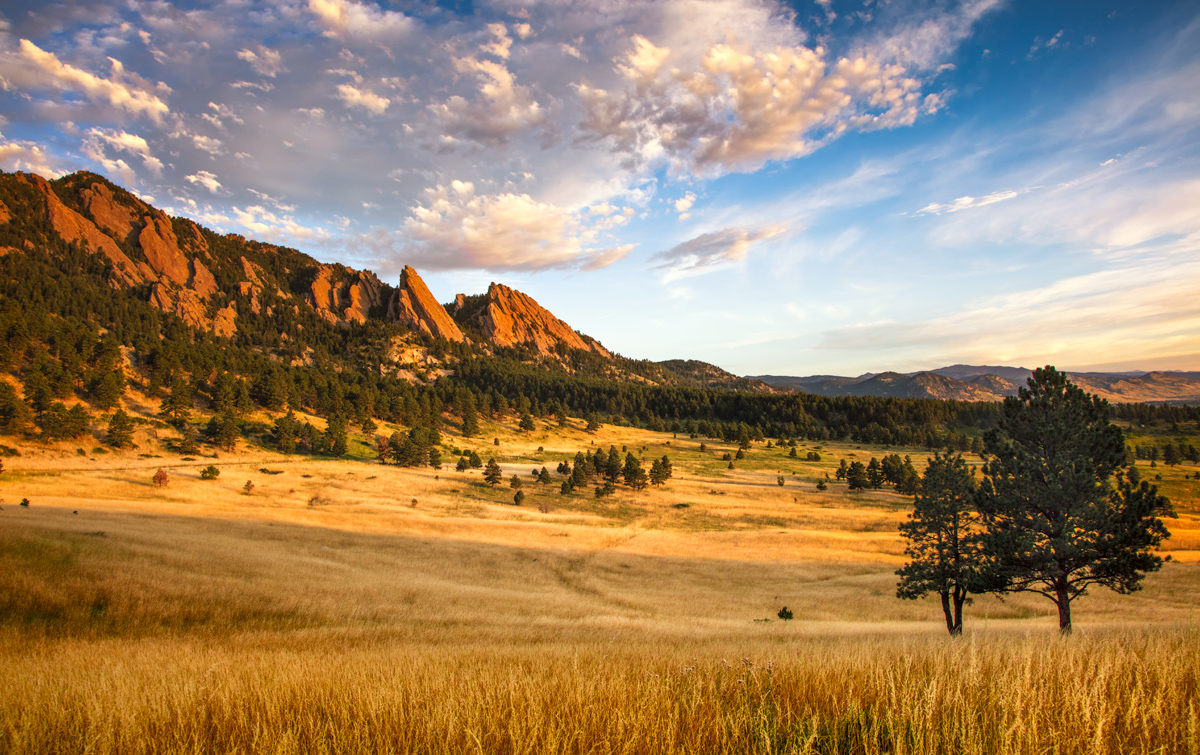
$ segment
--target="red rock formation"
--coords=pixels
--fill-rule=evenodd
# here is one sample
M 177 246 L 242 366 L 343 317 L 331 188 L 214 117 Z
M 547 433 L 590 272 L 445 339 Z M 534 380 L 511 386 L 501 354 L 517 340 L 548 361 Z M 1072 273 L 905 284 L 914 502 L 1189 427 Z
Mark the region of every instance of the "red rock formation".
M 190 278 L 188 260 L 179 248 L 178 241 L 172 229 L 169 219 L 160 212 L 156 211 L 152 215 L 148 216 L 138 238 L 139 245 L 145 254 L 151 267 L 155 272 L 180 286 L 186 286 Z
M 215 278 L 211 272 L 197 257 L 191 261 L 192 271 L 191 286 L 201 297 L 206 299 L 217 294 L 219 291 Z
M 30 184 L 41 194 L 52 226 L 65 241 L 76 241 L 84 244 L 94 252 L 102 253 L 112 262 L 114 271 L 119 281 L 126 286 L 134 285 L 145 281 L 146 277 L 123 252 L 112 239 L 99 230 L 92 222 L 63 204 L 45 179 L 33 174 L 18 174 L 18 177 Z
M 383 297 L 383 285 L 374 274 L 368 271 L 357 272 L 357 282 L 349 286 L 349 305 L 343 311 L 343 315 L 347 322 L 353 320 L 361 323 L 365 323 L 371 308 L 376 307 L 382 303 Z
M 464 334 L 432 295 L 422 280 L 413 268 L 406 265 L 401 273 L 399 289 L 389 305 L 388 317 L 412 328 L 445 339 L 460 342 L 465 340 Z
M 600 344 L 583 338 L 566 323 L 556 317 L 530 297 L 501 284 L 492 283 L 487 293 L 487 303 L 475 316 L 475 321 L 490 341 L 502 346 L 525 344 L 533 346 L 543 355 L 551 354 L 557 344 L 562 343 L 571 348 L 593 351 L 607 357 L 611 356 Z
M 94 223 L 118 241 L 135 241 L 135 233 L 141 226 L 139 215 L 131 208 L 117 202 L 110 188 L 103 183 L 95 182 L 88 188 L 83 189 L 80 193 L 81 201 Z

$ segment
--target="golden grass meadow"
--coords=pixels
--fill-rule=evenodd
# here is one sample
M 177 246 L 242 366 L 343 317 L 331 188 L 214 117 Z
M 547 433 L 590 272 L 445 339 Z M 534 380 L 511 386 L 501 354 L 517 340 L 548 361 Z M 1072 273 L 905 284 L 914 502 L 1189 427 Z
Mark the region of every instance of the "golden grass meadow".
M 138 452 L 98 453 L 69 446 L 23 446 L 0 477 L 0 753 L 1200 753 L 1200 485 L 1194 465 L 1150 470 L 1179 513 L 1163 550 L 1172 559 L 1132 596 L 1097 590 L 1075 602 L 1076 633 L 1060 638 L 1052 603 L 1039 596 L 980 597 L 967 609 L 965 637 L 948 638 L 936 600 L 898 601 L 893 572 L 905 561 L 898 529 L 912 500 L 885 490 L 851 494 L 837 481 L 822 493 L 815 484 L 839 463 L 899 451 L 924 468 L 924 450 L 801 443 L 799 460 L 759 444 L 731 470 L 721 458 L 728 445 L 616 426 L 589 433 L 540 424 L 532 434 L 490 424 L 479 439 L 446 438 L 502 462 L 506 483 L 489 490 L 479 471 L 398 469 L 369 461 L 289 457 L 250 447 L 214 458 L 172 455 L 143 428 Z M 672 459 L 676 476 L 662 489 L 562 496 L 557 484 L 538 486 L 529 472 L 609 444 Z M 526 500 L 514 507 L 507 479 L 522 475 Z M 221 469 L 217 480 L 199 478 L 209 463 Z M 170 478 L 165 488 L 151 484 L 160 467 Z M 784 605 L 796 614 L 790 622 L 776 617 Z

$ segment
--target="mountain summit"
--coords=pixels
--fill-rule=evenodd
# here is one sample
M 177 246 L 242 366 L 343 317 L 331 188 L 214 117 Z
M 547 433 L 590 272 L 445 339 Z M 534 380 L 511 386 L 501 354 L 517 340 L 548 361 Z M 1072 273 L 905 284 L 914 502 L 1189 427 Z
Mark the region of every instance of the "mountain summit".
M 75 245 L 100 261 L 108 286 L 127 290 L 164 312 L 180 317 L 188 326 L 230 338 L 250 319 L 272 319 L 282 310 L 303 311 L 342 328 L 374 321 L 394 322 L 430 337 L 458 343 L 471 341 L 484 348 L 526 345 L 544 356 L 580 349 L 609 359 L 612 355 L 594 339 L 580 334 L 525 294 L 494 282 L 484 295 L 458 295 L 455 305 L 441 305 L 413 267 L 405 265 L 395 287 L 380 281 L 373 272 L 356 270 L 339 264 L 324 264 L 294 249 L 246 239 L 238 234 L 219 234 L 189 220 L 170 216 L 96 174 L 81 172 L 50 181 L 29 173 L 0 174 L 0 254 L 36 252 L 55 240 Z

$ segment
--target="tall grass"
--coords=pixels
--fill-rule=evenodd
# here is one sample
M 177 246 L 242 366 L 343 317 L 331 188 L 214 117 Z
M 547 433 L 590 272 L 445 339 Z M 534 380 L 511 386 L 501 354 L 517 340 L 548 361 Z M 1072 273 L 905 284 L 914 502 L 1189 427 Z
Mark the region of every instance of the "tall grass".
M 1031 753 L 1195 753 L 1200 751 L 1200 707 L 1197 703 L 1200 635 L 1195 629 L 1116 630 L 1069 638 L 984 632 L 962 640 L 882 637 L 810 638 L 789 645 L 660 642 L 627 636 L 617 643 L 526 645 L 410 645 L 372 634 L 248 635 L 222 642 L 164 638 L 135 641 L 44 641 L 17 650 L 10 635 L 4 642 L 4 705 L 0 707 L 0 750 L 10 753 L 602 753 Z

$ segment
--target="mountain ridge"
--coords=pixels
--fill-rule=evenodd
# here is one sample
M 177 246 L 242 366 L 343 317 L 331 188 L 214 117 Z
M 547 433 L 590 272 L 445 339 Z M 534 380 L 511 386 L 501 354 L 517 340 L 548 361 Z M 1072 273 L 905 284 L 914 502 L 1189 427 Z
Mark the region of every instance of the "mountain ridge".
M 915 373 L 868 373 L 855 377 L 822 375 L 804 376 L 761 375 L 748 377 L 768 384 L 826 396 L 865 396 L 907 398 L 928 398 L 965 401 L 1002 401 L 1005 397 L 1014 396 L 1033 372 L 1023 367 L 979 366 L 958 364 Z M 1072 381 L 1089 392 L 1112 402 L 1127 403 L 1147 402 L 1200 403 L 1200 374 L 1180 371 L 1125 371 L 1111 373 L 1089 372 L 1066 372 Z

